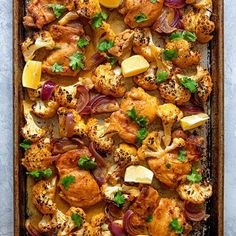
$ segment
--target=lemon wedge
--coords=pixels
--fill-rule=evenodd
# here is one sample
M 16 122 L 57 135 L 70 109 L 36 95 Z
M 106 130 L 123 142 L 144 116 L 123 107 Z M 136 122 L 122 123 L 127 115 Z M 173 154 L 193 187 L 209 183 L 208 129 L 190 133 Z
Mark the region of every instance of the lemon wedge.
M 103 6 L 109 8 L 117 8 L 122 2 L 122 0 L 99 0 L 99 3 Z
M 142 56 L 138 55 L 134 55 L 134 56 L 128 58 L 124 60 L 121 64 L 122 73 L 124 77 L 128 77 L 135 76 L 144 72 L 148 69 L 150 65 L 149 64 L 147 60 Z
M 181 128 L 182 126 L 183 130 L 190 130 L 198 127 L 205 124 L 209 118 L 210 117 L 206 114 L 204 113 L 200 113 L 198 114 L 185 117 L 180 120 Z
M 39 85 L 41 77 L 42 67 L 42 62 L 37 61 L 29 60 L 26 64 L 23 71 L 22 77 L 22 81 L 23 87 L 34 89 L 37 89 Z

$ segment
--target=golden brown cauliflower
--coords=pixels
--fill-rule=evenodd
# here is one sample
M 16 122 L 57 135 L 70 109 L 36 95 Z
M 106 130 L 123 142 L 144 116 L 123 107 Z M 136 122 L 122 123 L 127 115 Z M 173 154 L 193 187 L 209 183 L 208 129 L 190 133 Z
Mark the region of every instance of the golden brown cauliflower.
M 86 136 L 87 132 L 87 128 L 83 120 L 76 110 L 68 108 L 62 107 L 60 107 L 57 112 L 57 113 L 59 117 L 59 126 L 60 136 L 63 137 L 72 137 L 73 135 L 77 135 L 81 137 L 82 137 Z
M 100 213 L 92 217 L 91 222 L 91 227 L 93 228 L 94 232 L 93 236 L 112 236 L 112 235 L 108 227 L 109 221 L 104 213 Z
M 29 148 L 26 150 L 24 158 L 22 160 L 22 165 L 26 167 L 27 171 L 44 170 L 48 168 L 48 167 L 52 165 L 52 155 L 51 150 L 52 152 L 52 147 L 48 138 L 44 139 L 42 139 L 36 143 L 31 144 Z
M 212 0 L 186 0 L 186 3 L 192 5 L 194 8 L 199 9 L 211 9 L 212 5 Z
M 152 63 L 147 71 L 133 78 L 134 82 L 139 86 L 143 88 L 145 90 L 150 90 L 148 91 L 156 90 L 158 86 L 157 87 L 156 79 L 156 75 L 157 67 L 155 63 Z
M 131 55 L 133 41 L 134 31 L 128 29 L 116 35 L 114 42 L 115 42 L 115 45 L 107 51 L 110 53 L 110 54 L 118 58 L 120 63 Z
M 176 200 L 172 199 L 164 198 L 162 198 L 159 203 L 158 207 L 155 210 L 153 215 L 153 219 L 148 225 L 149 233 L 154 236 L 176 236 L 181 234 L 182 235 L 189 235 L 190 230 L 191 232 L 191 227 L 186 221 L 183 210 L 180 208 Z M 177 224 L 180 226 L 178 232 L 170 226 L 174 223 L 172 222 L 178 222 Z
M 92 78 L 96 90 L 101 93 L 106 95 L 110 95 L 116 97 L 122 97 L 124 94 L 126 90 L 124 83 L 124 79 L 122 75 L 121 74 L 121 70 L 118 68 L 113 69 L 110 63 L 106 63 L 105 65 L 101 65 L 96 68 L 95 74 Z
M 196 34 L 197 38 L 200 43 L 208 43 L 213 37 L 213 35 L 211 35 L 214 31 L 215 30 L 215 26 L 214 22 L 210 20 L 210 18 L 207 14 L 206 10 L 201 10 L 198 12 L 194 12 L 193 10 L 189 10 L 186 14 L 184 14 L 182 22 L 183 22 L 184 28 L 184 29 L 188 31 L 193 32 Z
M 160 105 L 158 106 L 157 113 L 158 117 L 161 118 L 164 131 L 164 135 L 163 139 L 165 146 L 168 146 L 171 142 L 171 133 L 173 125 L 179 121 L 183 116 L 183 113 L 178 107 L 171 103 L 165 103 L 167 104 Z
M 100 12 L 101 12 L 101 8 L 98 0 L 75 0 L 75 9 L 77 10 L 77 14 L 83 17 L 90 19 L 96 14 Z
M 32 193 L 32 201 L 33 203 L 42 214 L 54 214 L 54 213 L 56 210 L 56 203 L 54 202 L 55 198 L 56 190 L 56 182 L 57 178 L 55 176 L 53 179 L 47 180 L 42 180 L 37 183 L 33 186 Z
M 200 204 L 204 203 L 206 199 L 210 198 L 212 194 L 212 187 L 210 184 L 206 183 L 184 183 L 186 184 L 181 184 L 177 189 L 177 191 L 182 199 L 188 202 L 190 202 L 194 204 Z
M 159 103 L 158 99 L 156 97 L 152 96 L 145 92 L 142 88 L 138 87 L 138 88 L 133 87 L 131 90 L 126 93 L 123 100 L 122 101 L 120 106 L 121 110 L 125 111 L 126 112 L 134 108 L 136 112 L 139 116 L 143 116 L 146 117 L 149 124 L 153 122 L 157 116 L 157 113 L 156 113 Z
M 97 150 L 102 152 L 105 153 L 111 153 L 114 143 L 112 136 L 117 132 L 113 125 L 107 122 L 101 121 L 95 118 L 90 118 L 87 123 L 88 132 L 88 136 L 90 140 L 90 141 L 94 142 Z
M 193 65 L 195 65 L 199 64 L 201 58 L 201 54 L 199 52 L 195 52 L 191 50 L 191 43 L 184 39 L 175 39 L 177 40 L 169 41 L 167 42 L 166 47 L 167 50 L 176 50 L 177 54 L 177 57 L 172 59 L 173 64 L 180 68 L 187 68 Z

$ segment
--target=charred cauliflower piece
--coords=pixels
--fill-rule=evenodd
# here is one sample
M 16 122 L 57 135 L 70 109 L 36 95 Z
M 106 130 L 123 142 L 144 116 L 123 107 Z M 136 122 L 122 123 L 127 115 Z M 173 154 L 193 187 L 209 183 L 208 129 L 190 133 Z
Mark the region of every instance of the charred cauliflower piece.
M 55 101 L 53 100 L 55 99 L 51 99 L 48 101 L 37 100 L 35 104 L 32 107 L 32 112 L 37 116 L 43 119 L 47 119 L 51 118 L 55 116 L 58 108 L 59 108 L 59 104 Z
M 182 20 L 184 27 L 184 29 L 191 32 L 195 32 L 196 35 L 199 42 L 202 43 L 208 43 L 213 37 L 213 35 L 211 35 L 214 31 L 215 30 L 215 26 L 214 22 L 210 20 L 210 18 L 207 13 L 206 10 L 199 10 L 201 11 L 195 13 L 193 10 L 189 10 L 183 17 L 183 20 Z
M 121 70 L 117 69 L 112 69 L 112 66 L 108 63 L 104 65 L 101 65 L 96 69 L 95 74 L 92 79 L 93 79 L 94 85 L 96 90 L 101 93 L 105 95 L 110 95 L 116 97 L 122 97 L 124 94 L 126 90 L 124 84 L 124 79 L 122 75 L 121 74 Z
M 188 202 L 190 202 L 194 204 L 200 204 L 204 203 L 206 199 L 210 198 L 212 194 L 212 187 L 210 184 L 202 183 L 187 183 L 185 184 L 181 184 L 177 189 L 177 191 L 182 199 Z
M 136 84 L 141 87 L 145 90 L 150 90 L 148 91 L 156 90 L 158 86 L 157 87 L 156 79 L 156 75 L 157 65 L 156 67 L 155 63 L 152 63 L 147 71 L 137 76 L 133 79 Z
M 157 114 L 159 118 L 161 118 L 164 131 L 164 135 L 163 139 L 165 146 L 168 146 L 171 142 L 171 132 L 173 125 L 179 121 L 183 116 L 183 114 L 181 110 L 178 107 L 171 103 L 166 103 L 168 104 L 159 105 L 157 110 Z
M 122 101 L 120 106 L 121 110 L 125 111 L 126 112 L 134 108 L 139 116 L 143 116 L 146 117 L 149 124 L 153 122 L 157 116 L 156 112 L 159 104 L 159 102 L 157 98 L 146 93 L 143 89 L 139 87 L 137 88 L 133 87 L 131 90 L 126 93 L 123 100 Z
M 118 58 L 120 63 L 127 58 L 130 57 L 132 48 L 133 41 L 134 31 L 128 29 L 116 35 L 114 42 L 115 42 L 115 45 L 107 51 L 110 53 L 110 54 Z
M 95 143 L 96 149 L 104 153 L 111 153 L 114 143 L 112 137 L 116 131 L 116 129 L 114 129 L 113 125 L 107 122 L 99 121 L 98 119 L 94 118 L 90 118 L 88 121 L 87 125 L 88 131 L 88 136 L 90 140 L 91 141 Z
M 36 51 L 40 49 L 41 48 L 45 48 L 49 50 L 51 50 L 55 47 L 55 43 L 51 35 L 48 31 L 41 31 L 37 33 L 36 32 L 33 38 L 28 38 L 23 42 L 22 47 L 21 47 L 24 58 L 27 63 L 28 60 L 32 60 L 35 56 Z
M 108 228 L 109 221 L 104 213 L 99 213 L 101 214 L 98 214 L 92 217 L 91 222 L 91 227 L 93 228 L 94 232 L 94 236 L 110 236 L 112 235 L 109 229 Z
M 54 202 L 56 191 L 56 177 L 52 178 L 54 179 L 48 180 L 42 180 L 33 186 L 32 194 L 33 196 L 32 201 L 33 203 L 42 214 L 54 214 L 54 213 L 56 210 L 56 203 Z
M 177 39 L 173 41 L 168 41 L 166 45 L 166 49 L 169 50 L 176 50 L 177 54 L 177 57 L 172 59 L 173 64 L 180 68 L 187 68 L 193 65 L 195 65 L 199 64 L 201 58 L 201 54 L 199 52 L 195 52 L 191 50 L 191 44 L 187 40 L 181 39 Z
M 199 0 L 201 1 L 197 0 L 186 0 L 186 3 L 192 5 L 194 8 L 199 9 L 211 9 L 212 7 L 212 0 Z
M 60 107 L 57 112 L 57 113 L 59 117 L 59 122 L 60 136 L 63 137 L 72 137 L 73 135 L 77 135 L 81 137 L 82 137 L 86 136 L 87 132 L 87 128 L 84 122 L 84 121 L 81 117 L 77 112 L 76 110 L 63 107 Z
M 78 15 L 79 15 L 86 18 L 91 19 L 96 14 L 101 12 L 101 8 L 98 0 L 75 0 L 75 7 Z

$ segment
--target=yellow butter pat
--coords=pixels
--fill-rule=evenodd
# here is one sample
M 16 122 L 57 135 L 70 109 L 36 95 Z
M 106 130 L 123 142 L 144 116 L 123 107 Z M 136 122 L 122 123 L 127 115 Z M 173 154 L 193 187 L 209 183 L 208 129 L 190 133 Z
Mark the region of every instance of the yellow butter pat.
M 122 2 L 122 0 L 99 0 L 99 3 L 103 6 L 109 8 L 117 8 Z

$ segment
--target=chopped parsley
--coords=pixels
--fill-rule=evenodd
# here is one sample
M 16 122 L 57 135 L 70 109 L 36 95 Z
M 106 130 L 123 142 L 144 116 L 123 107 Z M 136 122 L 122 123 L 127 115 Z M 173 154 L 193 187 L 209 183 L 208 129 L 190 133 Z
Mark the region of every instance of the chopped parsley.
M 92 23 L 91 23 L 93 28 L 96 29 L 100 28 L 102 25 L 103 21 L 104 21 L 108 18 L 108 14 L 105 12 L 99 12 L 101 13 L 97 13 L 92 19 Z
M 95 161 L 90 158 L 86 156 L 82 157 L 81 157 L 78 162 L 78 166 L 82 169 L 88 170 L 92 170 L 95 169 L 97 165 Z
M 138 130 L 137 137 L 137 141 L 140 145 L 141 144 L 143 140 L 147 137 L 148 133 L 148 132 L 146 128 L 142 128 Z
M 104 52 L 108 50 L 114 46 L 115 44 L 115 42 L 111 40 L 105 40 L 100 42 L 99 42 L 97 46 L 97 49 L 100 51 Z
M 80 38 L 77 43 L 77 45 L 79 48 L 83 48 L 87 46 L 88 44 L 89 46 L 89 41 L 85 38 Z
M 170 169 L 171 168 L 171 164 L 170 163 L 166 163 L 166 165 L 165 165 L 167 169 Z
M 164 59 L 168 61 L 170 61 L 177 57 L 178 55 L 177 50 L 173 49 L 175 50 L 165 50 L 163 51 Z
M 148 223 L 152 222 L 153 218 L 153 217 L 154 216 L 151 215 L 147 216 L 146 221 L 146 222 L 150 222 Z
M 34 180 L 38 180 L 36 181 L 43 179 L 41 178 L 46 178 L 46 179 L 50 177 L 51 177 L 52 173 L 52 170 L 49 168 L 45 170 L 37 170 L 25 173 L 28 175 L 34 178 L 36 179 Z
M 182 162 L 184 162 L 186 159 L 186 150 L 183 148 L 179 150 L 177 160 L 178 160 Z
M 147 119 L 143 116 L 141 116 L 139 117 L 136 112 L 135 108 L 133 107 L 132 109 L 127 112 L 127 114 L 131 119 L 132 120 L 136 122 L 140 127 L 146 127 L 147 123 Z
M 54 13 L 54 14 L 56 17 L 57 18 L 58 18 L 63 14 L 66 9 L 67 8 L 63 5 L 59 4 L 48 4 L 48 7 L 52 9 Z
M 195 33 L 193 33 L 188 31 L 185 31 L 181 32 L 176 32 L 171 34 L 169 38 L 170 38 L 171 41 L 178 39 L 184 39 L 190 42 L 195 42 L 197 38 Z
M 166 71 L 161 71 L 157 72 L 156 78 L 156 82 L 159 84 L 167 80 L 167 79 L 169 75 L 170 74 Z
M 84 55 L 82 53 L 76 52 L 77 53 L 73 53 L 72 56 L 69 57 L 70 62 L 69 65 L 72 69 L 74 71 L 79 69 L 83 69 L 84 67 Z
M 184 87 L 190 91 L 191 93 L 195 93 L 197 88 L 197 83 L 195 81 L 188 77 L 182 77 L 181 79 L 180 77 L 180 82 L 183 86 Z
M 108 63 L 109 61 L 112 66 L 116 64 L 117 62 L 117 58 L 112 56 L 106 55 L 106 58 L 108 61 Z
M 61 179 L 61 183 L 64 187 L 67 191 L 68 190 L 70 185 L 70 184 L 75 183 L 75 177 L 73 176 L 66 176 Z
M 196 183 L 200 182 L 202 179 L 202 175 L 197 172 L 195 168 L 193 168 L 192 171 L 193 172 L 189 175 L 187 175 L 187 179 L 191 182 Z
M 182 234 L 184 230 L 183 226 L 179 223 L 178 219 L 173 219 L 170 224 L 170 228 L 176 232 L 178 234 Z
M 81 216 L 75 213 L 74 212 L 71 216 L 71 218 L 77 227 L 80 228 L 82 226 L 83 222 L 83 220 Z
M 147 20 L 147 16 L 143 13 L 141 13 L 137 15 L 134 17 L 134 19 L 137 23 L 141 23 L 146 21 Z
M 53 72 L 57 72 L 58 73 L 59 72 L 63 72 L 63 66 L 57 63 L 54 63 L 51 67 L 51 71 Z
M 158 2 L 158 0 L 150 0 L 151 4 L 152 2 L 153 4 Z
M 124 195 L 120 192 L 122 191 L 118 191 L 115 195 L 115 196 L 113 200 L 118 207 L 120 207 L 125 203 L 125 199 Z
M 27 148 L 28 150 L 31 145 L 31 141 L 29 140 L 24 139 L 22 143 L 21 142 L 19 146 L 25 150 L 26 152 Z

